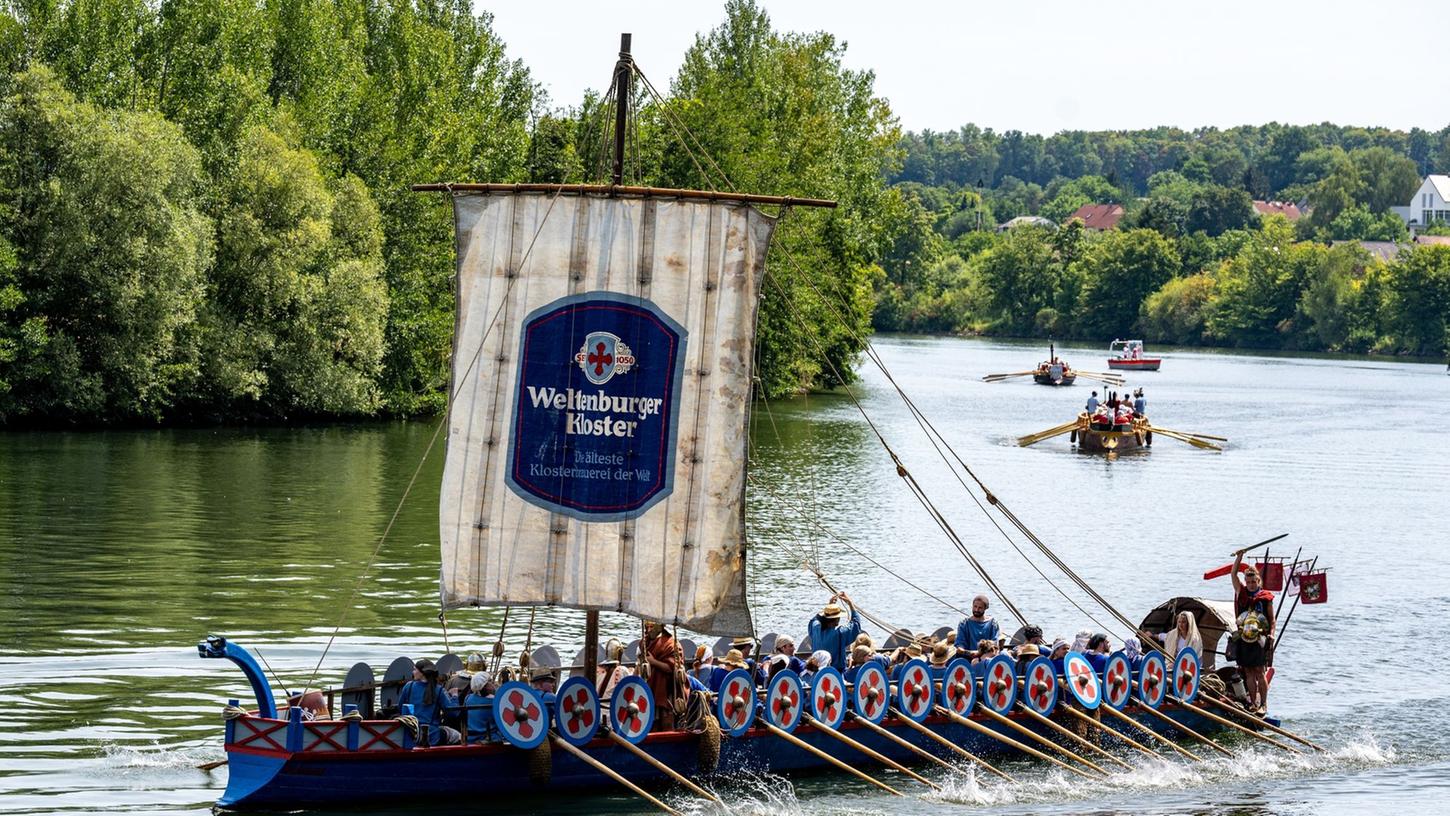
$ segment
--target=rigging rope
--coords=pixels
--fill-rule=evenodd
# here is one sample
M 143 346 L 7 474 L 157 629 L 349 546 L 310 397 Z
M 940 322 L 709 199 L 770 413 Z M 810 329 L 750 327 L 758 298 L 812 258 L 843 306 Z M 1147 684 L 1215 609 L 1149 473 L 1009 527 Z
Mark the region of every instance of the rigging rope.
M 816 295 L 885 377 L 906 405 L 934 448 L 972 499 L 1008 542 L 1048 584 L 1077 609 L 1103 629 L 1109 629 L 1069 596 L 1038 567 L 995 520 L 972 491 L 967 487 L 942 451 L 943 446 L 984 493 L 989 503 L 994 506 L 1071 580 L 1111 615 L 1134 632 L 1137 628 L 1063 561 L 990 491 L 902 389 L 869 340 L 861 337 L 837 309 L 832 299 L 827 297 L 803 271 L 782 240 L 782 253 L 799 277 Z M 735 186 L 698 139 L 674 114 L 652 83 L 636 68 L 636 72 L 676 131 L 676 135 L 704 179 L 711 184 L 709 174 L 704 172 L 690 145 L 692 141 L 729 190 L 735 190 Z M 912 483 L 913 492 L 935 518 L 939 513 L 916 484 L 848 387 L 842 386 L 899 468 L 897 472 Z M 1025 624 L 1025 619 L 962 545 L 958 548 L 983 578 Z M 784 300 L 796 318 L 801 319 L 783 286 L 775 282 Z M 938 522 L 956 545 L 960 541 L 941 518 Z M 822 357 L 844 385 L 844 380 L 822 348 Z

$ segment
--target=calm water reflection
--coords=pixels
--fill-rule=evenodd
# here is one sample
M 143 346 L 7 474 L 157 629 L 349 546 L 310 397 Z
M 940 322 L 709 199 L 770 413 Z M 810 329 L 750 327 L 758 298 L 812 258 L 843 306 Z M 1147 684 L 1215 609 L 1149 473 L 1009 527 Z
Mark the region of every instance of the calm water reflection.
M 1292 724 L 1333 746 L 1332 756 L 1291 761 L 1244 746 L 1243 759 L 1193 771 L 1152 766 L 1089 790 L 1024 764 L 1018 788 L 957 780 L 944 795 L 890 802 L 837 777 L 737 781 L 727 787 L 737 811 L 820 813 L 895 812 L 1281 814 L 1450 809 L 1450 690 L 1433 643 L 1450 611 L 1450 525 L 1443 513 L 1450 490 L 1442 427 L 1450 415 L 1450 380 L 1437 365 L 1169 351 L 1163 371 L 1129 378 L 1145 388 L 1156 424 L 1231 437 L 1229 451 L 1214 455 L 1161 439 L 1150 453 L 1108 459 L 1072 454 L 1065 437 L 1020 450 L 1011 438 L 1069 420 L 1092 388 L 1047 389 L 1026 383 L 982 384 L 981 373 L 1026 369 L 1043 355 L 1036 347 L 981 341 L 881 337 L 879 347 L 903 385 L 989 485 L 1072 564 L 1132 615 L 1174 594 L 1226 594 L 1197 578 L 1237 546 L 1288 531 L 1281 555 L 1301 546 L 1330 563 L 1331 604 L 1298 611 L 1281 650 L 1272 706 Z M 193 765 L 221 757 L 219 703 L 246 692 L 238 672 L 195 657 L 194 642 L 209 631 L 255 646 L 288 687 L 308 679 L 335 624 L 343 626 L 320 671 L 332 683 L 357 659 L 380 668 L 398 654 L 438 656 L 445 646 L 437 615 L 437 485 L 442 458 L 432 458 L 370 572 L 364 568 L 433 431 L 431 422 L 352 427 L 0 435 L 0 813 L 127 811 L 203 813 L 225 784 L 225 771 L 202 774 Z M 811 556 L 866 608 L 895 624 L 928 630 L 953 622 L 957 614 L 883 574 L 841 542 L 862 550 L 955 605 L 979 590 L 965 562 L 921 512 L 849 401 L 834 395 L 759 405 L 752 470 L 750 586 L 759 630 L 799 632 L 823 594 L 799 562 Z M 966 499 L 881 378 L 866 371 L 862 399 L 892 444 L 1015 603 L 1054 636 L 1086 625 Z M 499 612 L 451 614 L 447 645 L 458 652 L 489 643 L 499 635 Z M 514 809 L 557 813 L 640 812 L 627 797 L 550 802 L 531 800 Z M 537 636 L 571 654 L 581 636 L 578 613 L 542 611 Z M 1083 369 L 1102 369 L 1102 351 L 1068 348 L 1062 354 Z M 630 637 L 630 621 L 606 616 L 606 634 Z M 516 616 L 507 637 L 516 650 L 525 637 Z

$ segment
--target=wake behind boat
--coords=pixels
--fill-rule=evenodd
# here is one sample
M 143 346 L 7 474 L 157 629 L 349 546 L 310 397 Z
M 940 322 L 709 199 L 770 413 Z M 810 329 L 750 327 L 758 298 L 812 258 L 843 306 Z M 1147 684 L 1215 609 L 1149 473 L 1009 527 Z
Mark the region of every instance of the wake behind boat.
M 1021 641 L 1009 644 L 984 622 L 985 596 L 951 639 L 908 635 L 893 648 L 876 649 L 860 621 L 896 631 L 837 591 L 799 642 L 816 650 L 803 662 L 777 638 L 769 658 L 750 659 L 756 640 L 746 587 L 745 481 L 757 309 L 772 232 L 789 207 L 831 207 L 833 202 L 737 193 L 624 186 L 622 166 L 635 68 L 625 34 L 615 74 L 615 164 L 610 185 L 436 184 L 414 188 L 449 194 L 455 213 L 458 304 L 440 514 L 440 597 L 443 610 L 480 607 L 515 608 L 550 606 L 584 610 L 584 647 L 573 666 L 560 666 L 556 651 L 528 650 L 506 666 L 504 631 L 487 657 L 394 660 L 380 683 L 366 664 L 353 667 L 341 689 L 313 692 L 313 677 L 280 708 L 265 672 L 242 645 L 216 635 L 197 645 L 200 657 L 236 663 L 248 680 L 256 708 L 232 700 L 223 712 L 230 774 L 220 807 L 277 809 L 624 787 L 666 812 L 676 812 L 647 789 L 673 783 L 704 799 L 717 797 L 699 783 L 722 774 L 830 770 L 853 774 L 892 795 L 905 785 L 937 786 L 908 766 L 962 759 L 1005 778 L 989 758 L 1026 754 L 1084 779 L 1102 778 L 1127 750 L 1199 760 L 1177 737 L 1232 755 L 1210 735 L 1227 729 L 1295 752 L 1265 730 L 1302 741 L 1233 700 L 1230 683 L 1199 682 L 1206 641 L 1151 631 L 1134 653 L 1140 627 L 1076 574 L 987 487 L 903 392 L 897 390 L 967 493 L 974 489 L 1074 585 L 1126 633 L 1115 651 L 1104 634 L 1051 647 L 947 523 L 941 531 L 1021 627 Z M 644 628 L 633 654 L 599 644 L 599 610 L 633 615 Z M 685 654 L 678 630 L 732 638 L 720 659 Z M 901 480 L 930 513 L 944 519 L 928 491 L 877 429 Z M 903 773 L 892 785 L 864 769 L 881 766 Z M 828 588 L 819 563 L 804 560 Z

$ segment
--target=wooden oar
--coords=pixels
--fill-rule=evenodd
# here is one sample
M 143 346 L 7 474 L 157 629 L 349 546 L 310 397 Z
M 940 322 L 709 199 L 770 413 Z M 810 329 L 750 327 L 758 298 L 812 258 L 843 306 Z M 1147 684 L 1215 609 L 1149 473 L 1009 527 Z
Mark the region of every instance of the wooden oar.
M 1204 735 L 1173 719 L 1154 708 L 1140 704 L 1139 709 L 1166 722 L 1174 728 L 1206 744 L 1215 750 L 1229 757 L 1234 757 L 1235 754 Z
M 994 374 L 985 375 L 982 379 L 989 382 L 1003 380 L 1009 378 L 1024 376 L 1029 376 L 1035 374 L 1036 370 L 1030 371 Z
M 772 733 L 801 749 L 829 762 L 836 767 L 860 778 L 883 790 L 898 796 L 905 796 L 901 792 L 818 748 L 807 743 L 790 733 L 768 722 L 760 721 L 759 723 Z
M 1071 372 L 1079 377 L 1101 381 L 1107 384 L 1118 386 L 1124 385 L 1125 379 L 1120 375 L 1099 372 L 1077 371 Z
M 938 791 L 942 790 L 940 786 L 906 767 L 831 727 L 807 714 L 803 714 L 802 718 L 818 730 L 828 734 L 844 744 L 855 749 L 881 764 L 905 774 L 911 778 Z
M 1192 761 L 1202 761 L 1201 757 L 1189 751 L 1171 740 L 1132 718 L 1109 706 L 1104 709 L 1123 721 L 1132 725 L 1153 739 L 1158 741 Z
M 1209 449 L 1219 451 L 1223 450 L 1221 446 L 1181 433 L 1150 426 L 1147 430 L 1158 435 L 1182 441 L 1201 449 Z
M 1083 721 L 1124 742 L 1134 748 L 1154 758 L 1159 758 L 1161 755 L 1097 719 L 1089 716 L 1071 706 L 1063 706 L 1062 708 Z M 1111 707 L 1104 705 L 1099 710 Z
M 1134 770 L 1133 766 L 1095 744 L 1036 711 L 1019 700 L 1018 703 L 1020 710 L 1032 717 L 1035 721 L 1047 726 L 1051 729 L 1095 753 L 1115 763 L 1128 770 Z
M 550 734 L 552 743 L 629 789 L 655 806 L 663 812 L 677 816 L 683 816 L 679 812 L 670 807 L 627 779 L 582 750 L 554 734 Z
M 1107 771 L 1097 764 L 1063 746 L 1052 741 L 1046 737 L 983 705 L 978 708 L 989 717 L 1034 740 L 1044 746 L 1052 749 L 1077 762 L 1090 768 L 1104 776 L 1109 775 Z
M 1301 743 L 1317 751 L 1324 752 L 1326 749 L 1309 740 L 1270 723 L 1266 719 L 1261 718 L 1211 694 L 1204 694 L 1200 698 L 1213 704 L 1221 709 L 1240 716 L 1254 724 Z
M 229 759 L 224 759 L 216 761 L 201 764 L 195 767 L 200 770 L 209 772 L 228 763 Z
M 961 747 L 916 721 L 902 715 L 898 711 L 897 716 L 898 720 L 965 758 L 979 765 L 988 771 L 1010 783 L 1016 783 L 1015 778 Z
M 1079 422 L 1075 419 L 1074 421 L 1042 431 L 1021 437 L 1017 441 L 1018 445 L 1023 447 L 1028 446 L 1052 437 L 1067 433 L 1079 427 Z
M 723 801 L 716 795 L 698 785 L 673 769 L 638 746 L 611 730 L 608 734 L 613 741 L 698 795 L 723 806 Z
M 1005 735 L 995 731 L 958 714 L 938 704 L 936 710 L 955 722 L 1019 750 L 1087 779 L 1096 780 L 1097 778 L 1078 768 Z
M 1302 755 L 1303 752 L 1287 744 L 1266 736 L 1233 721 L 1215 714 L 1191 703 L 1178 699 L 1174 699 L 1177 704 L 1209 719 L 1292 753 Z
M 876 734 L 894 743 L 911 751 L 922 758 L 933 762 L 953 772 L 960 771 L 960 768 L 929 752 L 865 718 L 855 716 L 854 721 Z

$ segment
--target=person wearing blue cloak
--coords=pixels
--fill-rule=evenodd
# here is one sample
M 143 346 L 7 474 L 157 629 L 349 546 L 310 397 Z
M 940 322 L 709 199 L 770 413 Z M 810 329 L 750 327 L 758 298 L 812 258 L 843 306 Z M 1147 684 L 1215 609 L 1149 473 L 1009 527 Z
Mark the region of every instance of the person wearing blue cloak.
M 997 641 L 999 637 L 999 627 L 995 619 L 985 615 L 990 605 L 987 595 L 977 595 L 972 601 L 972 615 L 961 620 L 957 628 L 955 643 L 958 652 L 974 656 L 979 642 L 983 640 Z
M 808 628 L 808 636 L 813 649 L 827 651 L 831 656 L 831 666 L 845 666 L 851 648 L 861 629 L 860 617 L 849 596 L 843 592 L 832 596 L 821 612 L 810 621 Z M 843 610 L 838 601 L 844 601 L 850 609 L 850 615 L 847 622 L 841 623 Z
M 455 709 L 456 705 L 440 686 L 436 669 L 432 661 L 425 658 L 415 662 L 413 679 L 404 684 L 398 700 L 399 706 L 411 705 L 413 716 L 417 719 L 420 742 L 426 735 L 427 745 L 455 745 L 461 741 L 461 734 L 455 729 L 442 724 L 445 709 Z

